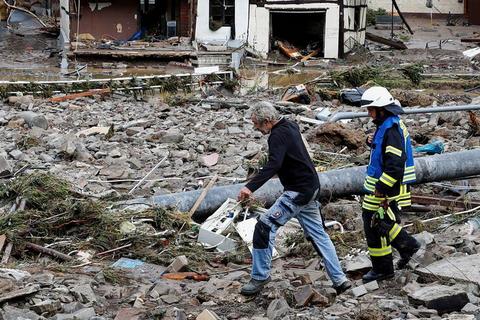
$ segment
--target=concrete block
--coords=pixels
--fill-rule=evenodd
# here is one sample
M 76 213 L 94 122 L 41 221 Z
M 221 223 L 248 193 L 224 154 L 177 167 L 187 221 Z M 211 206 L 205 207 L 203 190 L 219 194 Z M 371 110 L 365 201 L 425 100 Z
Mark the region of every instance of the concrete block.
M 206 309 L 200 313 L 196 318 L 196 320 L 220 320 L 220 317 L 214 312 L 207 309 Z
M 408 294 L 409 302 L 415 305 L 424 305 L 428 308 L 437 310 L 440 315 L 450 312 L 459 311 L 469 302 L 467 294 L 465 291 L 455 287 L 450 287 L 442 285 L 433 285 L 429 286 L 423 287 L 413 292 Z
M 354 287 L 352 290 L 352 292 L 356 298 L 360 297 L 368 293 L 367 289 L 366 289 L 365 285 L 360 285 L 362 286 Z
M 169 273 L 173 273 L 182 271 L 185 267 L 187 267 L 189 263 L 187 257 L 184 255 L 183 255 L 175 258 L 173 262 L 167 267 L 166 272 Z
M 372 281 L 370 282 L 369 282 L 365 284 L 364 283 L 364 287 L 368 290 L 366 291 L 371 292 L 379 289 L 379 286 L 377 281 Z

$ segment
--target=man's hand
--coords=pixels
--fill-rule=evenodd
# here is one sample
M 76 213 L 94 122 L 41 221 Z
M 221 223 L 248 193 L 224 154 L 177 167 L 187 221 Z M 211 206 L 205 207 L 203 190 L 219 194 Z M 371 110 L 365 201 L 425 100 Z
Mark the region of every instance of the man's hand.
M 240 190 L 239 196 L 238 194 L 237 200 L 240 202 L 247 200 L 251 197 L 252 193 L 248 188 L 244 187 Z
M 370 146 L 372 144 L 373 140 L 373 134 L 369 134 L 367 137 L 367 142 Z

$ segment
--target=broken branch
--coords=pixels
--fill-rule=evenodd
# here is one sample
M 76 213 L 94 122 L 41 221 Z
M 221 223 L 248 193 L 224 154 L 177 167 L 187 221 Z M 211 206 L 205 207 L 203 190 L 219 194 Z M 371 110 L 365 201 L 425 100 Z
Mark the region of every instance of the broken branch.
M 60 259 L 66 261 L 71 261 L 76 260 L 72 257 L 55 250 L 50 248 L 46 248 L 39 245 L 33 243 L 27 242 L 26 247 L 34 251 L 52 256 Z

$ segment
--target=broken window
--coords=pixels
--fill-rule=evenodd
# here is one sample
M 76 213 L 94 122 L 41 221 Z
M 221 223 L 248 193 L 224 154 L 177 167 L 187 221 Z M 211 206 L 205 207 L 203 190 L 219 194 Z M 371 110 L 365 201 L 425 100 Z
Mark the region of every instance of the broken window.
M 209 9 L 209 28 L 215 32 L 217 30 L 223 26 L 232 26 L 233 28 L 234 22 L 235 4 L 235 0 L 210 0 Z

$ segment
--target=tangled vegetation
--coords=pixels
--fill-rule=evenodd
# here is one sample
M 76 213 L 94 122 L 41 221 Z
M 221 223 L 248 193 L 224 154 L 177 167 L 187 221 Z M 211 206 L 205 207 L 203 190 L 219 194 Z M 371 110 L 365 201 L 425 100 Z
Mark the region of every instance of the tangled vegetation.
M 189 233 L 197 236 L 191 229 L 189 216 L 176 211 L 171 211 L 160 208 L 153 208 L 139 212 L 109 209 L 107 203 L 88 199 L 75 192 L 69 183 L 46 173 L 36 172 L 17 178 L 0 187 L 0 200 L 4 205 L 24 201 L 26 208 L 3 215 L 0 219 L 0 234 L 5 234 L 10 242 L 14 243 L 16 254 L 26 254 L 25 243 L 30 242 L 42 245 L 49 243 L 65 243 L 64 247 L 56 245 L 55 249 L 67 252 L 74 250 L 92 250 L 100 252 L 126 246 L 117 253 L 133 258 L 141 258 L 152 262 L 168 264 L 177 255 L 186 255 L 193 264 L 207 261 L 206 253 L 203 248 L 187 237 Z M 133 229 L 125 231 L 121 226 L 128 223 Z

